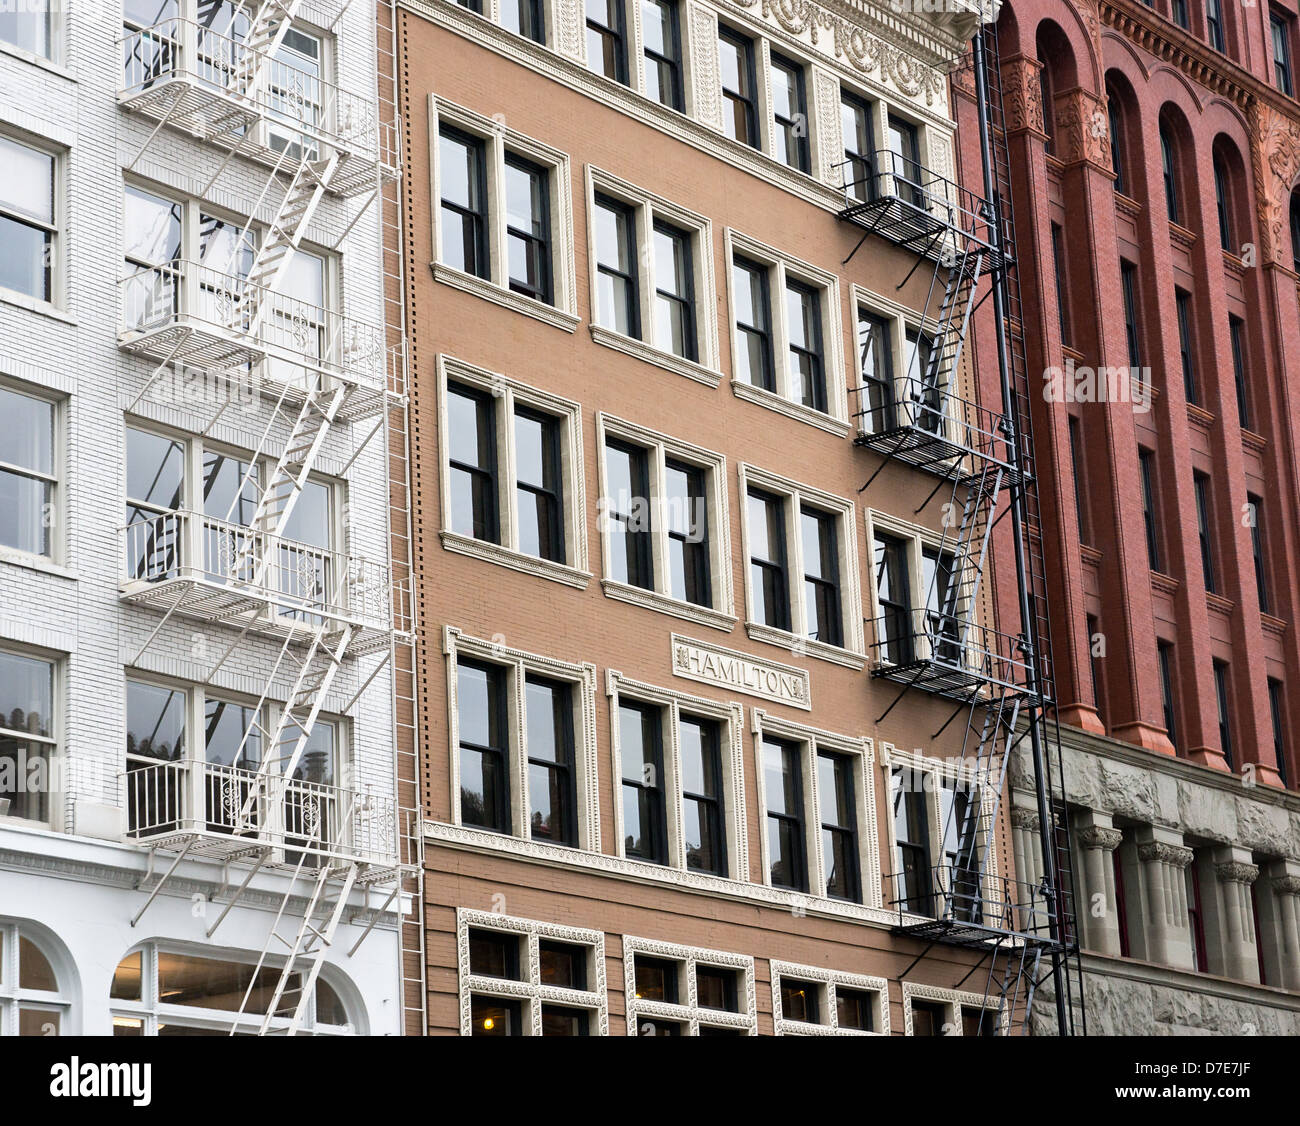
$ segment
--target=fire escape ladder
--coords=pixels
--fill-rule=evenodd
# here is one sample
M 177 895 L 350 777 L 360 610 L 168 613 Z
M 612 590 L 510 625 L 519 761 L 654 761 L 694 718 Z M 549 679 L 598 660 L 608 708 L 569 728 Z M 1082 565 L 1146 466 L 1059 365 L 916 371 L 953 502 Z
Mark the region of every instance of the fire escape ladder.
M 280 47 L 301 4 L 301 0 L 265 0 L 257 10 L 243 40 L 247 50 L 241 52 L 232 79 L 232 91 L 254 102 L 265 83 L 273 57 Z

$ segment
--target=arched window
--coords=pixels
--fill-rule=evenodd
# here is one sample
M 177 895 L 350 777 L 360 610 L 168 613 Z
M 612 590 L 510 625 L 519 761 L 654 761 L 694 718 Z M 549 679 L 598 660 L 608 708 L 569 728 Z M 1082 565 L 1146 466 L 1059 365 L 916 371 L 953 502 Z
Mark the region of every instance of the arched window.
M 126 954 L 115 971 L 110 993 L 114 1036 L 200 1036 L 229 1035 L 233 1027 L 238 1035 L 256 1035 L 271 1004 L 283 967 L 266 962 L 259 971 L 254 960 L 226 950 L 222 958 L 173 950 L 149 943 Z M 313 1035 L 347 1035 L 357 1030 L 340 993 L 324 976 L 318 978 L 297 1031 Z M 294 970 L 282 995 L 269 1031 L 284 1033 L 299 999 L 305 967 Z
M 1245 168 L 1238 149 L 1226 135 L 1219 135 L 1214 141 L 1212 153 L 1213 172 L 1217 220 L 1221 245 L 1224 250 L 1236 253 L 1243 243 L 1250 240 L 1249 216 L 1243 206 L 1245 198 Z
M 1112 168 L 1115 174 L 1114 187 L 1116 191 L 1126 195 L 1132 194 L 1128 176 L 1125 142 L 1124 121 L 1124 109 L 1121 103 L 1121 95 L 1112 83 L 1108 82 L 1106 86 L 1109 136 Z
M 1164 191 L 1169 222 L 1179 223 L 1181 219 L 1176 150 L 1168 123 L 1162 120 L 1159 127 L 1159 135 Z
M 66 1034 L 67 1017 L 70 1001 L 55 969 L 55 962 L 32 931 L 17 923 L 0 920 L 0 1035 L 51 1036 Z
M 1059 92 L 1073 88 L 1078 84 L 1073 51 L 1068 38 L 1059 25 L 1050 20 L 1044 20 L 1038 27 L 1036 34 L 1036 52 L 1039 65 L 1040 95 L 1044 130 L 1047 135 L 1046 151 L 1050 154 L 1054 153 L 1056 145 L 1055 97 Z

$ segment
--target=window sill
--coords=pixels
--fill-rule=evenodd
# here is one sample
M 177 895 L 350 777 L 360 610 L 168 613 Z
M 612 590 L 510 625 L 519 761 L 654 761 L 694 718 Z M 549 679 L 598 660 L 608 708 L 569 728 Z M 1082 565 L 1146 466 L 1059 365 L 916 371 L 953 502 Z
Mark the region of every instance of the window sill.
M 752 640 L 768 643 L 791 651 L 797 655 L 805 655 L 856 670 L 862 670 L 866 664 L 866 656 L 841 647 L 832 645 L 813 639 L 797 636 L 792 633 L 759 623 L 746 621 L 746 632 Z
M 79 578 L 78 574 L 60 565 L 45 557 L 28 553 L 12 548 L 0 547 L 0 562 L 5 564 L 75 581 Z
M 679 600 L 659 593 L 611 579 L 603 579 L 601 584 L 606 596 L 661 613 L 700 624 L 729 633 L 738 621 L 734 615 Z
M 8 304 L 32 313 L 75 327 L 78 323 L 73 317 L 59 309 L 53 304 L 10 289 L 0 288 L 0 303 Z
M 847 437 L 853 428 L 848 422 L 799 403 L 789 401 L 774 393 L 733 378 L 732 383 L 733 392 L 736 397 L 777 412 L 797 421 L 812 425 L 840 437 Z
M 593 342 L 614 349 L 676 374 L 689 378 L 710 387 L 716 388 L 722 380 L 722 373 L 706 367 L 688 359 L 661 350 L 644 342 L 592 323 L 589 327 Z
M 76 76 L 66 68 L 50 59 L 25 50 L 12 44 L 0 42 L 0 55 L 6 55 L 44 70 L 56 76 L 72 82 L 77 82 Z
M 439 533 L 444 549 L 518 571 L 581 589 L 586 589 L 592 576 L 587 571 L 527 554 L 486 541 L 481 541 L 446 529 Z
M 467 293 L 477 296 L 567 332 L 573 333 L 581 322 L 580 317 L 548 304 L 514 292 L 504 287 L 435 261 L 431 266 L 435 280 Z

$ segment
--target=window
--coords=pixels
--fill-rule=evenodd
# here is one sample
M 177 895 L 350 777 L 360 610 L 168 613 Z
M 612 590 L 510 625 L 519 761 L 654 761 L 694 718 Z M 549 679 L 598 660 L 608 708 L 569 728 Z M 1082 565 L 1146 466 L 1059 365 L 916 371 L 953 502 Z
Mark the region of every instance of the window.
M 21 924 L 0 919 L 0 1036 L 50 1036 L 67 1035 L 73 1030 L 69 1028 L 70 1007 L 68 995 L 68 982 L 61 980 L 56 964 L 35 934 Z
M 890 770 L 891 802 L 894 831 L 894 874 L 886 894 L 886 906 L 923 915 L 936 914 L 933 892 L 934 858 L 931 848 L 932 828 L 932 813 L 925 783 L 925 774 L 921 770 L 899 765 Z
M 1111 857 L 1114 880 L 1117 923 L 1120 951 L 1120 957 L 1132 957 L 1132 948 L 1128 923 L 1127 890 L 1125 885 L 1123 856 L 1121 848 L 1111 849 Z
M 1213 173 L 1216 203 L 1216 210 L 1221 246 L 1224 251 L 1235 252 L 1236 246 L 1232 228 L 1232 216 L 1228 174 L 1223 158 L 1216 151 L 1213 155 Z
M 649 97 L 679 112 L 685 112 L 679 0 L 641 0 L 643 46 L 645 58 L 644 75 L 645 80 L 644 93 Z
M 435 231 L 435 279 L 570 332 L 576 327 L 568 156 L 472 111 L 439 100 L 431 109 L 437 141 L 434 151 L 434 195 L 441 201 Z
M 603 933 L 463 908 L 457 909 L 458 987 L 462 1001 L 460 1033 L 464 1036 L 584 1036 L 608 1034 L 604 940 Z
M 1178 745 L 1178 734 L 1176 720 L 1176 707 L 1174 693 L 1174 644 L 1166 641 L 1157 641 L 1158 666 L 1164 722 L 1169 740 L 1177 749 Z
M 598 523 L 605 545 L 604 590 L 610 596 L 676 616 L 726 628 L 734 623 L 730 574 L 725 489 L 725 461 L 721 456 L 610 416 L 598 415 L 597 429 L 603 455 Z
M 752 957 L 663 943 L 627 936 L 623 937 L 624 991 L 628 1036 L 748 1036 L 757 1035 Z
M 1189 930 L 1192 941 L 1195 971 L 1206 974 L 1211 970 L 1208 954 L 1205 911 L 1202 902 L 1199 857 L 1184 869 L 1186 884 L 1186 894 Z
M 887 117 L 887 138 L 890 162 L 889 172 L 894 180 L 894 195 L 898 198 L 910 202 L 913 206 L 923 208 L 925 204 L 925 188 L 926 175 L 920 160 L 920 138 L 917 126 L 891 113 Z
M 774 127 L 773 134 L 774 156 L 783 163 L 805 173 L 810 172 L 809 133 L 804 69 L 801 64 L 773 52 L 771 56 Z
M 1188 4 L 1188 0 L 1171 0 L 1171 13 L 1173 21 L 1180 27 L 1186 30 L 1190 28 L 1190 24 Z
M 592 339 L 713 387 L 721 377 L 716 371 L 716 327 L 708 306 L 697 306 L 697 294 L 713 292 L 710 221 L 593 168 L 589 168 L 590 255 L 592 263 Z
M 1259 605 L 1261 613 L 1271 613 L 1271 600 L 1267 564 L 1263 541 L 1262 521 L 1263 499 L 1248 493 L 1247 502 L 1247 515 L 1250 527 L 1253 560 Z
M 56 554 L 55 535 L 55 516 L 59 499 L 56 463 L 59 435 L 56 428 L 59 412 L 55 402 L 0 384 L 0 414 L 6 421 L 0 432 L 0 546 L 29 554 L 52 557 Z
M 1221 7 L 1221 0 L 1206 0 L 1205 9 L 1205 15 L 1208 39 L 1212 47 L 1221 52 L 1225 52 L 1226 48 Z
M 1152 571 L 1159 572 L 1163 570 L 1162 559 L 1160 522 L 1157 507 L 1157 494 L 1155 484 L 1155 456 L 1153 451 L 1147 449 L 1139 448 L 1138 454 L 1141 483 L 1144 526 L 1149 566 Z
M 733 139 L 756 149 L 762 148 L 758 125 L 755 60 L 755 46 L 753 41 L 724 26 L 719 31 L 718 45 L 723 105 L 723 125 L 725 134 Z
M 1126 162 L 1124 155 L 1123 118 L 1119 102 L 1119 97 L 1114 88 L 1108 86 L 1107 90 L 1110 151 L 1113 170 L 1115 174 L 1114 190 L 1122 194 L 1129 194 L 1128 188 Z
M 595 838 L 594 750 L 587 738 L 594 712 L 594 670 L 588 666 L 572 665 L 464 635 L 447 626 L 444 645 L 453 676 L 451 742 L 458 750 L 452 758 L 453 823 L 465 827 L 532 841 L 537 846 L 591 849 Z
M 859 663 L 848 655 L 861 653 L 862 643 L 857 619 L 856 548 L 852 538 L 853 504 L 751 467 L 743 466 L 742 485 L 746 502 L 743 525 L 748 558 L 748 630 L 753 637 L 843 663 Z
M 1163 184 L 1168 218 L 1171 223 L 1180 223 L 1180 198 L 1175 147 L 1170 135 L 1168 126 L 1162 122 L 1159 127 L 1159 140 L 1161 156 Z
M 1268 677 L 1267 686 L 1271 723 L 1273 747 L 1278 772 L 1284 785 L 1287 785 L 1287 731 L 1285 713 L 1285 693 L 1283 681 Z
M 1288 95 L 1294 95 L 1291 54 L 1291 19 L 1274 11 L 1269 15 L 1273 58 L 1274 82 L 1278 89 Z
M 0 822 L 6 817 L 44 824 L 49 823 L 54 812 L 52 804 L 55 763 L 59 738 L 55 710 L 56 690 L 56 667 L 54 661 L 33 655 L 0 649 Z
M 624 85 L 628 85 L 628 73 L 624 0 L 586 0 L 587 66 L 596 73 Z
M 1252 416 L 1246 369 L 1246 352 L 1248 345 L 1246 338 L 1244 321 L 1238 317 L 1229 315 L 1230 340 L 1237 405 L 1239 426 L 1246 430 L 1252 429 Z
M 1141 357 L 1137 289 L 1137 267 L 1132 263 L 1121 259 L 1120 265 L 1122 298 L 1124 307 L 1125 327 L 1129 363 L 1135 374 L 1141 369 Z
M 114 1036 L 194 1036 L 255 1035 L 270 1007 L 283 969 L 271 955 L 260 967 L 251 961 L 195 955 L 169 950 L 151 942 L 125 956 L 117 966 L 109 991 Z M 316 1035 L 345 1035 L 365 1031 L 356 1026 L 340 991 L 331 983 L 334 967 L 320 973 L 312 989 L 303 996 L 305 971 L 293 970 L 285 986 L 281 1004 L 270 1022 L 270 1032 L 284 1034 L 295 1016 L 299 1032 Z
M 804 848 L 805 820 L 802 768 L 800 748 L 797 744 L 775 739 L 764 739 L 762 750 L 769 866 L 768 879 L 773 886 L 807 891 L 809 886 Z
M 876 601 L 880 612 L 876 618 L 878 657 L 894 665 L 910 664 L 914 650 L 908 542 L 898 537 L 878 532 L 873 539 L 874 553 L 873 569 Z
M 914 1001 L 909 1009 L 912 1020 L 912 1035 L 920 1037 L 935 1037 L 949 1034 L 952 1027 L 949 1017 L 951 1012 L 948 1006 L 934 1002 Z
M 903 982 L 903 1005 L 906 1035 L 921 1037 L 1006 1035 L 1010 1014 L 1001 1012 L 992 997 L 988 999 L 982 994 Z
M 846 90 L 841 91 L 841 126 L 845 163 L 842 178 L 846 191 L 851 198 L 859 202 L 867 202 L 875 197 L 876 190 L 875 177 L 874 108 L 867 100 Z
M 586 551 L 585 488 L 581 473 L 580 405 L 446 356 L 439 356 L 440 377 L 444 388 L 444 479 L 442 543 L 448 549 L 572 585 L 586 585 Z
M 55 264 L 58 259 L 58 222 L 55 184 L 56 158 L 53 154 L 0 134 L 0 162 L 7 170 L 0 188 L 0 289 L 12 291 L 43 302 L 55 301 Z M 16 15 L 0 15 L 0 20 L 13 20 Z
M 1220 749 L 1230 769 L 1233 768 L 1233 743 L 1231 726 L 1230 693 L 1230 667 L 1226 662 L 1215 660 L 1213 664 L 1213 673 L 1215 689 L 1218 729 Z
M 838 434 L 847 433 L 846 399 L 841 341 L 839 284 L 836 276 L 729 230 L 727 239 L 731 271 L 733 390 L 736 395 Z
M 1212 593 L 1217 593 L 1215 558 L 1212 530 L 1212 508 L 1208 475 L 1201 473 L 1193 473 L 1193 480 L 1199 542 L 1205 589 Z
M 859 305 L 858 314 L 858 343 L 862 396 L 859 424 L 865 433 L 881 433 L 893 430 L 898 421 L 893 354 L 894 326 L 893 320 L 875 314 Z
M 1100 622 L 1096 616 L 1086 615 L 1087 641 L 1089 649 L 1089 664 L 1094 706 L 1103 725 L 1107 723 L 1109 712 L 1106 702 L 1106 689 L 1104 667 L 1101 663 L 1102 659 L 1095 651 L 1095 639 L 1100 630 Z
M 1185 291 L 1176 288 L 1175 295 L 1181 369 L 1183 378 L 1186 401 L 1191 404 L 1197 404 L 1199 400 L 1191 337 L 1191 296 Z
M 1060 224 L 1051 223 L 1051 235 L 1056 299 L 1058 310 L 1058 326 L 1062 343 L 1068 347 L 1071 343 L 1071 321 L 1069 313 L 1068 293 L 1065 279 L 1064 268 L 1063 230 Z
M 52 57 L 52 20 L 48 0 L 25 0 L 21 3 L 6 7 L 0 14 L 0 40 L 32 54 L 47 59 Z
M 542 0 L 501 0 L 501 15 L 502 25 L 508 30 L 542 44 L 546 44 L 546 28 Z
M 840 754 L 820 752 L 817 759 L 822 838 L 822 850 L 825 867 L 825 893 L 828 897 L 857 902 L 861 902 L 858 837 L 853 759 Z
M 772 981 L 773 1015 L 776 1035 L 832 1034 L 839 1035 L 888 1034 L 888 987 L 885 979 L 775 961 L 770 962 Z
M 745 878 L 743 795 L 737 785 L 741 713 L 740 705 L 722 704 L 611 675 L 613 750 L 621 790 L 616 811 L 621 855 L 680 872 L 695 872 L 727 878 Z
M 1076 416 L 1070 415 L 1067 420 L 1076 515 L 1081 543 L 1092 544 L 1091 528 L 1088 516 L 1085 470 L 1083 455 L 1082 423 Z

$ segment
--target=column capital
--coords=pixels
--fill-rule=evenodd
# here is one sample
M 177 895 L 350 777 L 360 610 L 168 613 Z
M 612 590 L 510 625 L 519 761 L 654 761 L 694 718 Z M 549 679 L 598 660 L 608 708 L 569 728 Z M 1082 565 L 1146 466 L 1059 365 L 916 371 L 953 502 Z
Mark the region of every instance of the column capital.
M 1037 812 L 1025 807 L 1013 806 L 1010 811 L 1010 821 L 1014 828 L 1036 831 L 1040 828 L 1040 820 Z
M 1193 850 L 1184 846 L 1153 840 L 1138 845 L 1138 857 L 1145 862 L 1157 861 L 1181 869 L 1188 867 L 1194 858 Z
M 1220 882 L 1250 885 L 1254 883 L 1259 874 L 1259 868 L 1256 864 L 1237 861 L 1226 861 L 1215 864 L 1215 870 Z
M 1084 828 L 1078 832 L 1078 839 L 1083 846 L 1092 849 L 1101 849 L 1108 852 L 1114 851 L 1122 843 L 1123 835 L 1120 830 L 1096 825 L 1092 825 Z
M 1300 896 L 1300 876 L 1294 875 L 1284 875 L 1271 879 L 1271 887 L 1276 894 Z

